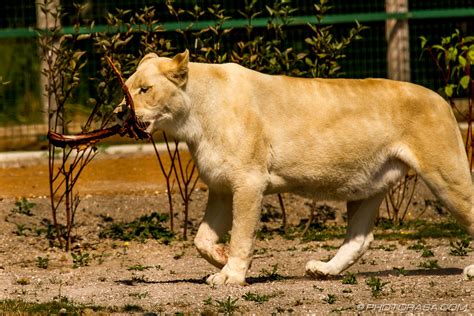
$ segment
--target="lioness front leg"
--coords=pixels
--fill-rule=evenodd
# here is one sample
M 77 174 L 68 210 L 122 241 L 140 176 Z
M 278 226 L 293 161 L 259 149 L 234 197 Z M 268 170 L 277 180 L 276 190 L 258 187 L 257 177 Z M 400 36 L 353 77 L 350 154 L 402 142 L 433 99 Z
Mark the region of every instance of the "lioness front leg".
M 210 263 L 219 268 L 222 268 L 227 262 L 227 255 L 223 244 L 218 243 L 230 229 L 232 224 L 232 196 L 233 195 L 215 192 L 211 188 L 209 192 L 207 205 L 204 218 L 200 225 L 194 241 L 196 247 L 200 254 Z
M 371 198 L 360 201 L 347 202 L 348 222 L 347 235 L 342 245 L 339 249 L 337 253 L 329 262 L 325 262 L 314 260 L 309 261 L 306 266 L 306 273 L 314 277 L 330 275 L 336 275 L 340 273 L 356 262 L 368 248 L 373 239 L 372 231 L 377 213 L 380 205 L 386 193 L 381 193 Z
M 259 221 L 261 204 L 263 194 L 263 190 L 258 186 L 247 185 L 236 188 L 233 195 L 233 219 L 229 253 L 229 257 L 227 263 L 220 272 L 212 275 L 207 279 L 207 283 L 212 285 L 231 284 L 245 284 L 245 277 L 250 265 L 252 257 L 256 229 Z

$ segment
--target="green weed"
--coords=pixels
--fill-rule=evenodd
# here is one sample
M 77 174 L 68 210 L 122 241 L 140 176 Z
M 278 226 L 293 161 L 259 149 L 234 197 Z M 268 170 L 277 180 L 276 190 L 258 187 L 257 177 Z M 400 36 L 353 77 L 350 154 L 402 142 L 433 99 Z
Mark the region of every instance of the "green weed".
M 467 238 L 454 242 L 450 242 L 451 249 L 450 250 L 450 255 L 455 256 L 467 256 L 468 251 L 470 251 L 469 244 L 470 244 L 470 240 Z
M 144 266 L 139 264 L 137 265 L 130 266 L 126 269 L 129 271 L 142 271 L 147 270 L 153 268 L 152 266 Z
M 404 267 L 399 267 L 401 268 L 395 267 L 392 268 L 397 272 L 397 274 L 400 276 L 401 275 L 405 276 L 407 273 L 407 272 Z
M 407 247 L 410 250 L 420 251 L 422 250 L 426 247 L 424 243 L 421 241 L 417 241 L 416 243 L 411 245 Z
M 212 301 L 212 297 L 209 296 L 207 299 L 203 300 L 203 304 L 206 305 L 212 305 L 213 299 Z
M 389 252 L 391 252 L 397 249 L 397 246 L 394 244 L 390 244 L 386 245 L 380 245 L 374 249 L 379 249 Z
M 28 278 L 20 277 L 22 278 L 18 278 L 16 281 L 17 284 L 20 285 L 26 285 L 30 284 L 30 280 Z
M 422 251 L 421 256 L 424 257 L 434 257 L 434 254 L 432 250 L 428 248 L 424 248 Z
M 285 277 L 278 273 L 278 264 L 274 264 L 273 266 L 272 264 L 272 270 L 268 270 L 264 268 L 261 269 L 261 273 L 265 276 L 264 277 L 271 281 L 276 281 L 285 279 L 283 278 Z
M 382 282 L 380 278 L 373 276 L 368 279 L 366 279 L 366 284 L 370 287 L 372 294 L 373 297 L 379 297 L 382 293 L 383 287 L 390 282 L 386 281 L 388 282 Z
M 26 232 L 32 230 L 29 228 L 25 226 L 27 225 L 21 224 L 16 224 L 16 231 L 14 233 L 18 236 L 26 236 Z
M 32 210 L 36 205 L 37 204 L 28 201 L 27 198 L 23 197 L 20 199 L 19 199 L 15 202 L 15 206 L 11 211 L 11 212 L 25 215 L 29 216 L 33 216 Z
M 429 261 L 421 262 L 418 266 L 426 269 L 438 269 L 441 267 L 438 264 L 438 260 L 427 260 Z
M 89 253 L 85 252 L 79 252 L 77 253 L 71 252 L 71 254 L 73 261 L 73 268 L 77 268 L 87 266 L 89 265 L 91 258 Z
M 165 215 L 154 212 L 149 215 L 144 215 L 133 221 L 126 223 L 112 223 L 104 228 L 99 234 L 99 238 L 109 238 L 127 241 L 134 240 L 143 241 L 147 239 L 155 239 L 163 241 L 163 243 L 168 244 L 174 239 L 174 233 L 163 226 L 163 223 L 167 221 L 169 215 Z
M 337 299 L 336 300 L 336 295 L 332 294 L 328 294 L 327 297 L 323 298 L 323 301 L 329 304 L 333 304 L 335 303 Z
M 238 300 L 238 297 L 237 299 L 233 299 L 229 296 L 226 300 L 215 300 L 217 309 L 218 309 L 218 312 L 228 314 L 230 314 L 238 310 L 239 306 L 236 304 Z
M 39 268 L 43 269 L 47 269 L 49 264 L 49 258 L 48 256 L 44 257 L 38 256 L 36 259 L 36 266 Z
M 430 257 L 434 257 L 434 255 L 433 251 L 426 246 L 423 242 L 419 241 L 416 241 L 418 242 L 414 244 L 409 246 L 408 249 L 413 250 L 419 252 L 421 252 L 421 257 L 426 257 L 424 258 Z
M 356 277 L 354 273 L 349 272 L 343 277 L 342 282 L 342 284 L 352 284 L 350 285 L 356 284 L 358 283 Z
M 276 296 L 275 294 L 269 295 L 264 294 L 260 295 L 261 294 L 251 292 L 247 292 L 241 297 L 245 300 L 248 301 L 252 301 L 258 303 L 263 303 L 269 301 L 269 299 L 274 297 Z

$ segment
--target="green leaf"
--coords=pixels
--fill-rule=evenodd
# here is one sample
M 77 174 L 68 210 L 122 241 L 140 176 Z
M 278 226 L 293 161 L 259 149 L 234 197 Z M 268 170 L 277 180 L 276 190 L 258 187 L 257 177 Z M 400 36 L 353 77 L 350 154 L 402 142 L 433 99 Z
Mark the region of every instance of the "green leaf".
M 451 40 L 451 37 L 443 37 L 441 43 L 443 44 L 441 45 L 446 45 L 450 44 Z
M 458 54 L 458 50 L 456 48 L 452 47 L 450 47 L 448 51 L 448 61 L 455 61 Z
M 439 45 L 433 45 L 432 48 L 434 49 L 443 50 L 441 51 L 446 51 L 446 50 L 443 46 Z
M 466 67 L 467 61 L 462 55 L 461 55 L 458 56 L 458 61 L 462 68 L 463 66 L 463 68 Z
M 421 41 L 421 48 L 424 49 L 428 40 L 425 38 L 427 37 L 421 36 L 419 38 Z
M 459 82 L 460 86 L 464 89 L 467 90 L 469 85 L 470 81 L 471 80 L 469 75 L 466 75 L 462 77 Z
M 469 61 L 470 65 L 474 65 L 474 49 L 470 49 L 467 54 L 467 57 Z
M 455 85 L 451 84 L 450 84 L 446 86 L 445 86 L 444 90 L 445 94 L 449 97 L 452 97 L 453 95 Z

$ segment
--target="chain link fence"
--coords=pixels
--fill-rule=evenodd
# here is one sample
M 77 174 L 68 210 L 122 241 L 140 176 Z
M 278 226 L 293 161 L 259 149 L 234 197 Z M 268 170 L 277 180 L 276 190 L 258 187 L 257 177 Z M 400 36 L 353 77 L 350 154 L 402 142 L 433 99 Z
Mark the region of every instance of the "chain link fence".
M 409 29 L 409 64 L 411 81 L 436 90 L 441 85 L 441 78 L 430 60 L 421 57 L 419 36 L 437 38 L 452 33 L 456 27 L 464 34 L 471 35 L 474 28 L 474 0 L 409 0 L 407 13 L 395 15 L 386 12 L 386 0 L 365 1 L 361 0 L 348 1 L 335 0 L 330 3 L 334 6 L 325 19 L 325 23 L 334 24 L 335 33 L 342 33 L 354 24 L 354 19 L 369 27 L 363 34 L 364 39 L 355 43 L 347 49 L 347 56 L 342 62 L 342 76 L 352 78 L 377 77 L 388 77 L 387 54 L 386 21 L 389 17 L 408 21 Z M 34 0 L 2 0 L 0 12 L 0 90 L 0 151 L 19 149 L 38 149 L 46 145 L 45 137 L 47 126 L 43 121 L 45 116 L 41 102 L 40 69 L 39 53 L 36 41 L 37 9 Z M 104 16 L 109 12 L 114 12 L 118 9 L 128 9 L 135 11 L 147 6 L 155 6 L 159 19 L 167 30 L 176 27 L 176 22 L 167 12 L 165 1 L 140 0 L 110 1 L 86 0 L 87 8 L 79 17 L 85 21 L 95 20 L 97 30 L 105 24 Z M 298 10 L 293 15 L 293 24 L 289 27 L 287 40 L 289 46 L 296 47 L 302 44 L 307 36 L 307 22 L 315 22 L 313 10 L 314 1 L 302 0 L 291 0 L 291 5 Z M 179 6 L 190 9 L 197 3 L 203 8 L 220 3 L 232 19 L 228 24 L 235 28 L 244 27 L 244 21 L 239 12 L 244 9 L 245 1 L 179 1 Z M 86 78 L 93 77 L 98 68 L 99 56 L 89 56 L 89 62 L 80 92 L 83 98 L 78 98 L 78 107 L 84 107 L 81 103 L 93 86 Z M 264 28 L 265 20 L 268 16 L 265 7 L 269 1 L 257 1 L 257 9 L 262 11 L 261 24 L 255 26 Z M 73 1 L 60 1 L 66 13 L 74 12 Z M 72 14 L 66 14 L 61 23 L 66 29 L 73 24 Z M 233 39 L 231 35 L 228 39 L 230 45 Z M 81 126 L 75 126 L 71 130 L 77 130 Z

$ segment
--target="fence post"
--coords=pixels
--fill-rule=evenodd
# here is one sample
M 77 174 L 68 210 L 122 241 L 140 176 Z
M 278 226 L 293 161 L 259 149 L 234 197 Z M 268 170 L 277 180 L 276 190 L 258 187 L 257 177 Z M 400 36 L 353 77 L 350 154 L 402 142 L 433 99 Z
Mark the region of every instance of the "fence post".
M 44 121 L 49 127 L 53 126 L 57 126 L 58 129 L 61 129 L 63 125 L 61 121 L 61 116 L 58 116 L 57 111 L 57 104 L 54 96 L 48 97 L 48 95 L 46 87 L 48 83 L 47 75 L 43 74 L 43 70 L 47 67 L 47 54 L 50 54 L 51 60 L 56 61 L 56 51 L 59 47 L 59 42 L 55 43 L 55 47 L 48 52 L 44 56 L 40 53 L 41 58 L 40 69 L 41 72 L 40 77 L 40 81 L 41 101 L 44 114 Z M 55 19 L 54 15 L 58 12 L 60 4 L 60 0 L 42 0 L 45 2 L 37 1 L 36 6 L 37 28 L 42 29 L 50 29 L 56 26 L 60 27 L 60 19 Z M 47 8 L 46 13 L 41 9 L 43 7 Z M 56 125 L 54 122 L 56 121 L 56 116 L 58 120 Z M 64 132 L 61 130 L 57 130 L 57 132 Z
M 388 77 L 391 79 L 405 81 L 410 81 L 410 63 L 409 40 L 409 26 L 407 18 L 403 20 L 391 19 L 386 20 L 386 38 L 388 43 L 387 48 L 387 57 Z M 386 13 L 408 13 L 408 0 L 385 0 L 386 8 Z

